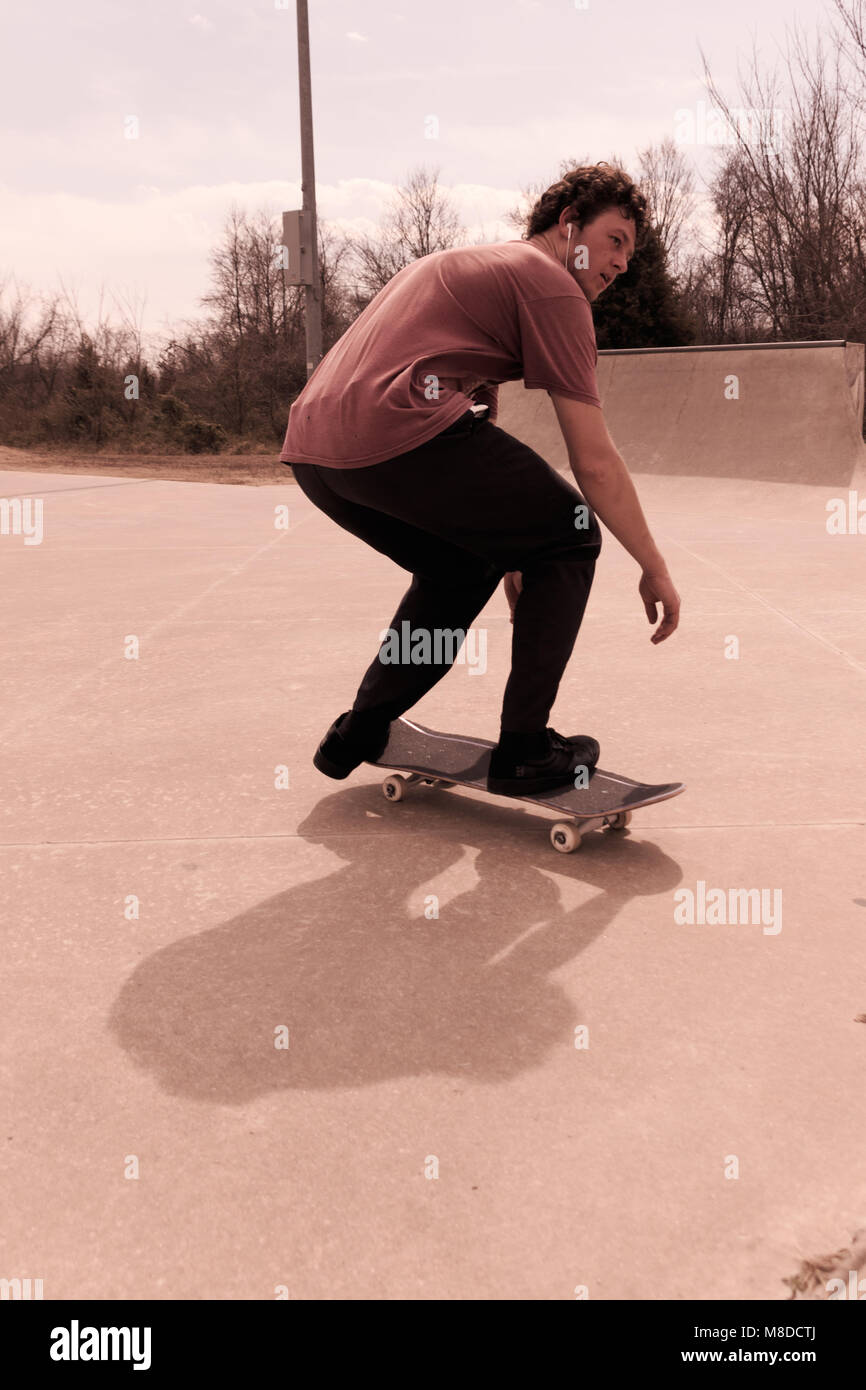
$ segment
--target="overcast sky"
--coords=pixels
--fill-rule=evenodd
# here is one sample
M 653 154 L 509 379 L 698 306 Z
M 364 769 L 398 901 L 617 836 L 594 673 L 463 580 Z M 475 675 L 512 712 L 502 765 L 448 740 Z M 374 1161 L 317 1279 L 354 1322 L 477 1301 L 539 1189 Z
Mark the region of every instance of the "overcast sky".
M 262 206 L 276 213 L 301 206 L 295 0 L 229 0 L 197 7 L 173 1 L 43 0 L 8 8 L 3 21 L 3 82 L 0 94 L 0 276 L 36 290 L 74 289 L 86 322 L 93 323 L 100 297 L 110 317 L 113 297 L 137 304 L 148 337 L 205 313 L 197 301 L 209 290 L 209 256 L 233 199 L 251 212 Z M 440 186 L 448 190 L 471 239 L 502 240 L 519 234 L 500 219 L 528 184 L 554 181 L 561 158 L 606 159 L 618 153 L 633 170 L 636 151 L 676 131 L 677 113 L 708 106 L 700 49 L 727 100 L 738 105 L 737 63 L 746 72 L 754 41 L 766 67 L 779 64 L 787 26 L 797 20 L 808 36 L 831 21 L 831 0 L 728 0 L 725 4 L 670 0 L 436 0 L 430 4 L 309 0 L 318 215 L 337 227 L 373 233 L 390 193 L 418 165 L 439 169 Z M 716 155 L 708 144 L 683 146 L 703 178 L 711 174 Z M 137 118 L 138 138 L 125 136 L 129 116 Z

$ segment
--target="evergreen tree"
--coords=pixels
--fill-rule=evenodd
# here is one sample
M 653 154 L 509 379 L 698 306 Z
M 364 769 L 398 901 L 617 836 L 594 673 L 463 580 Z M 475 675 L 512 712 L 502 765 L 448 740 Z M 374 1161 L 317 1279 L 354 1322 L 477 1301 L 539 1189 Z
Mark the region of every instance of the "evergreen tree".
M 689 319 L 680 307 L 675 282 L 668 271 L 664 252 L 657 231 L 649 225 L 642 243 L 635 251 L 628 268 L 594 303 L 592 308 L 598 349 L 688 346 L 695 340 Z

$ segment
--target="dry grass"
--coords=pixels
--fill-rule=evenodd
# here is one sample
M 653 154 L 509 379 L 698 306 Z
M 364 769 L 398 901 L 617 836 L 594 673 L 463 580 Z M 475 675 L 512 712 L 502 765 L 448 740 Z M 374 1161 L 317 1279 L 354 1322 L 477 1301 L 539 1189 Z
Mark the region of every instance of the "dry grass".
M 67 449 L 47 452 L 0 446 L 0 470 L 93 475 L 254 486 L 293 482 L 291 468 L 278 462 L 278 448 L 258 454 L 176 455 L 81 453 Z
M 845 1288 L 845 1297 L 849 1296 L 849 1273 L 857 1270 L 857 1283 L 863 1277 L 866 1270 L 866 1229 L 862 1228 L 853 1232 L 849 1245 L 830 1254 L 822 1255 L 803 1260 L 797 1273 L 782 1280 L 792 1289 L 788 1301 L 800 1298 L 813 1301 L 827 1301 L 827 1283 L 833 1278 L 841 1278 Z

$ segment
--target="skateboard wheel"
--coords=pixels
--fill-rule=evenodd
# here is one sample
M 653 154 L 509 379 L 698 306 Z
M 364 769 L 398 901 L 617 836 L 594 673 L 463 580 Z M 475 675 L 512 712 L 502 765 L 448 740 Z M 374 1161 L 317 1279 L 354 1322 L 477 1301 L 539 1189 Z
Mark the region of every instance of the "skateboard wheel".
M 383 780 L 382 787 L 383 794 L 388 800 L 395 801 L 399 801 L 403 799 L 404 793 L 404 777 L 397 775 L 390 775 Z
M 610 822 L 610 830 L 622 831 L 626 829 L 631 821 L 632 815 L 632 811 L 624 811 L 616 814 Z
M 581 843 L 581 837 L 573 823 L 561 822 L 555 824 L 552 828 L 550 834 L 551 843 L 558 852 L 565 853 L 570 853 L 578 849 Z

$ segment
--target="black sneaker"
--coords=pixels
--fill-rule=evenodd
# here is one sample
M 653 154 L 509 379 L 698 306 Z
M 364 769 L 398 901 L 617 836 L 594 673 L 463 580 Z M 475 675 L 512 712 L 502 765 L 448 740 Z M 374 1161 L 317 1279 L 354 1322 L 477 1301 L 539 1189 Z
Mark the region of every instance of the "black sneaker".
M 582 767 L 586 767 L 589 778 L 596 767 L 600 753 L 600 746 L 596 740 L 588 736 L 577 736 L 567 739 L 550 727 L 545 732 L 546 740 L 539 737 L 537 746 L 533 747 L 534 736 L 529 736 L 526 752 L 507 752 L 497 745 L 491 755 L 486 789 L 497 794 L 523 796 L 575 785 L 575 772 Z
M 351 712 L 347 710 L 336 719 L 322 740 L 313 758 L 314 766 L 320 771 L 332 778 L 345 779 L 360 763 L 378 758 L 388 742 L 390 724 L 383 730 L 375 728 L 364 734 L 340 733 L 341 727 Z

